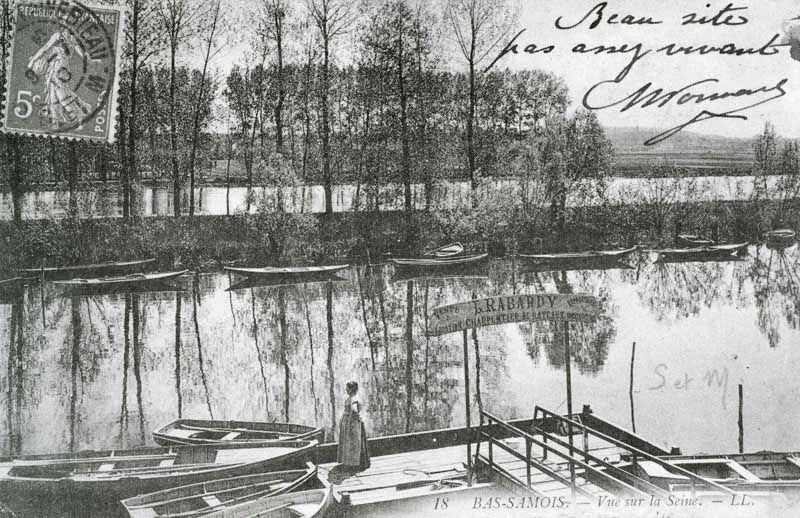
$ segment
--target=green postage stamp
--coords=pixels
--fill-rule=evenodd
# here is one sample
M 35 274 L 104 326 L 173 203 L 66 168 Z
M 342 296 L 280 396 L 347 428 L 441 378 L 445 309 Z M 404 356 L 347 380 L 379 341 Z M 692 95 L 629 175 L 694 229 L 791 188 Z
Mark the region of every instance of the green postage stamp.
M 14 12 L 14 30 L 7 70 L 6 89 L 3 118 L 3 132 L 67 138 L 104 142 L 114 142 L 123 28 L 123 9 L 115 6 L 90 6 L 72 1 L 39 0 L 17 2 Z

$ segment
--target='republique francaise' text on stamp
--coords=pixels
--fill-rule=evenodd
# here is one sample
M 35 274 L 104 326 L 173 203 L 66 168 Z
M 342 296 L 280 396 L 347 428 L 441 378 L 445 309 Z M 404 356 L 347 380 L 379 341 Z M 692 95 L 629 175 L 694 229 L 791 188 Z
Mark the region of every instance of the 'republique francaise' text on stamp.
M 123 26 L 123 9 L 113 6 L 88 6 L 78 2 L 45 0 L 18 2 L 14 14 L 15 24 L 8 66 L 2 130 L 9 133 L 67 138 L 104 142 L 114 142 Z

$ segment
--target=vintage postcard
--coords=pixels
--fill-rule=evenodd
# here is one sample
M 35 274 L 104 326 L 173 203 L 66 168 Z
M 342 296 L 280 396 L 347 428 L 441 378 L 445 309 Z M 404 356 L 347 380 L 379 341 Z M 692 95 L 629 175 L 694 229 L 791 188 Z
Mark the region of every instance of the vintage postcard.
M 0 0 L 0 464 L 0 518 L 402 518 L 755 518 L 800 515 L 800 30 L 800 5 L 794 0 L 108 0 Z

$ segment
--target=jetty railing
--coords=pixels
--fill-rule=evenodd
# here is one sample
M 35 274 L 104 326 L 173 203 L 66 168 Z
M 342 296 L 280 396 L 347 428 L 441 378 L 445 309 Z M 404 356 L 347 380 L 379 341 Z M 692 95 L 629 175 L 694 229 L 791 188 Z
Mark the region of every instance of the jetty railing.
M 578 493 L 592 500 L 596 496 L 576 483 L 575 468 L 583 469 L 587 482 L 589 474 L 603 486 L 627 495 L 641 497 L 651 495 L 665 496 L 669 493 L 661 488 L 652 484 L 601 459 L 586 451 L 583 460 L 552 445 L 562 443 L 551 436 L 550 445 L 542 436 L 542 440 L 529 433 L 510 424 L 486 411 L 480 411 L 481 423 L 478 433 L 478 446 L 484 439 L 488 444 L 488 457 L 484 457 L 478 451 L 477 456 L 495 470 L 532 491 L 537 492 L 532 482 L 532 469 L 535 469 L 570 488 L 574 499 Z M 496 446 L 524 463 L 526 467 L 526 479 L 524 483 L 494 462 L 494 450 Z M 534 445 L 551 454 L 561 458 L 568 463 L 571 475 L 569 480 L 531 454 Z M 525 443 L 525 455 L 517 451 L 493 435 L 492 429 L 504 429 L 510 436 L 522 438 Z M 547 432 L 539 432 L 548 436 Z
M 640 459 L 650 461 L 668 471 L 687 477 L 690 481 L 690 489 L 693 497 L 698 487 L 709 487 L 726 494 L 738 494 L 734 490 L 673 464 L 622 441 L 593 429 L 583 424 L 579 418 L 574 420 L 573 416 L 566 417 L 538 406 L 535 406 L 532 428 L 543 433 L 544 441 L 548 439 L 568 448 L 572 455 L 576 449 L 572 442 L 573 433 L 576 429 L 583 437 L 583 449 L 582 453 L 586 459 L 590 454 L 588 448 L 589 438 L 593 437 L 614 445 L 627 452 L 631 458 L 631 463 L 635 470 Z M 548 420 L 565 426 L 570 440 L 568 444 L 543 431 L 543 426 Z M 545 460 L 547 453 L 553 448 L 544 449 Z

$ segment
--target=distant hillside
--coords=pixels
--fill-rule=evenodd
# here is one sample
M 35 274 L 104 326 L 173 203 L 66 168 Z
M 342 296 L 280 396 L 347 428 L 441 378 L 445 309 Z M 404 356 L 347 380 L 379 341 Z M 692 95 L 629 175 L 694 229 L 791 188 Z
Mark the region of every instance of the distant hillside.
M 639 176 L 644 166 L 654 163 L 667 162 L 679 167 L 691 170 L 696 174 L 749 174 L 754 160 L 752 138 L 734 138 L 683 131 L 653 146 L 645 146 L 644 142 L 665 130 L 652 128 L 606 127 L 606 134 L 613 144 L 615 149 L 616 174 L 626 176 Z

